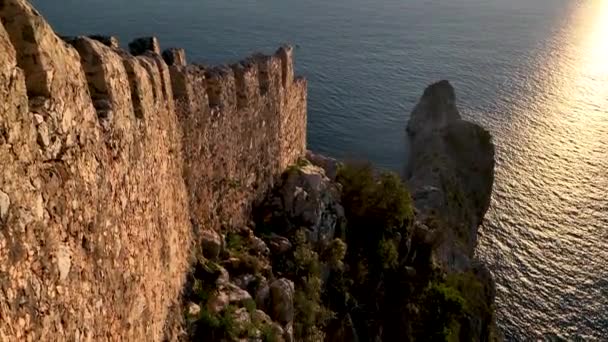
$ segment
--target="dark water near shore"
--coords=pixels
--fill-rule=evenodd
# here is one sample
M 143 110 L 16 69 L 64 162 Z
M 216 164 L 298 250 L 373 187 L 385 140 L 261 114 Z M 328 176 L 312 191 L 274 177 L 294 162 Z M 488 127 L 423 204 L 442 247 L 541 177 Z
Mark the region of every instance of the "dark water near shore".
M 479 256 L 488 263 L 497 280 L 499 325 L 508 339 L 608 340 L 608 141 L 608 1 L 596 0 L 383 0 L 373 1 L 351 0 L 212 0 L 35 0 L 35 4 L 60 34 L 104 33 L 119 36 L 124 43 L 137 36 L 158 35 L 163 46 L 186 47 L 190 61 L 217 63 L 236 61 L 256 50 L 271 52 L 283 41 L 297 44 L 297 71 L 309 79 L 309 148 L 341 158 L 366 158 L 382 167 L 401 171 L 408 146 L 403 135 L 409 112 L 427 84 L 446 77 L 455 85 L 462 115 L 487 127 L 493 134 L 498 147 L 496 182 L 492 206 L 480 237 Z

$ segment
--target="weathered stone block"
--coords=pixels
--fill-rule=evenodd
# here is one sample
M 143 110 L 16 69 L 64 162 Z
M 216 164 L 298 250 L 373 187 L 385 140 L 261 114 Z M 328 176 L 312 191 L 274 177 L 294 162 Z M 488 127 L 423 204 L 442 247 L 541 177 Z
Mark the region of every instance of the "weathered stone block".
M 167 65 L 172 66 L 186 66 L 187 63 L 186 58 L 186 53 L 184 49 L 178 48 L 171 48 L 163 51 L 162 56 Z
M 160 55 L 160 45 L 158 39 L 155 37 L 141 37 L 143 38 L 138 38 L 129 43 L 129 49 L 131 53 L 136 56 L 143 54 L 148 51 Z
M 88 38 L 98 41 L 107 46 L 114 49 L 119 49 L 120 47 L 120 43 L 118 38 L 114 36 L 94 35 L 92 35 Z

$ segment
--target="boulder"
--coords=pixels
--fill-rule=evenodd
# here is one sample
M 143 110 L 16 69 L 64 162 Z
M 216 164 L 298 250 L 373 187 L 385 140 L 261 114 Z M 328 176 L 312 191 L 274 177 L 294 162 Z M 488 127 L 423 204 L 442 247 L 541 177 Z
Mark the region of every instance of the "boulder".
M 297 229 L 304 228 L 308 238 L 315 248 L 326 245 L 333 239 L 337 229 L 345 221 L 343 209 L 339 202 L 340 192 L 334 183 L 327 178 L 323 169 L 312 165 L 308 164 L 301 166 L 295 166 L 289 169 L 283 176 L 280 183 L 266 199 L 258 211 L 264 219 L 265 224 L 269 224 L 276 233 L 285 235 L 289 234 Z
M 188 315 L 191 317 L 197 317 L 200 313 L 201 309 L 200 306 L 194 303 L 190 302 L 187 306 L 188 311 Z
M 114 49 L 119 49 L 120 47 L 120 43 L 118 38 L 114 36 L 96 35 L 90 35 L 89 38 L 98 41 L 107 46 Z
M 222 262 L 222 265 L 227 268 L 227 269 L 232 276 L 239 276 L 245 274 L 257 274 L 268 275 L 271 273 L 272 267 L 269 263 L 266 258 L 259 257 L 250 255 L 241 255 L 238 257 L 232 257 Z
M 237 277 L 235 277 L 232 281 L 233 283 L 239 287 L 244 290 L 247 290 L 250 284 L 254 281 L 256 277 L 252 274 L 244 274 Z
M 207 304 L 207 308 L 210 312 L 214 313 L 218 313 L 228 306 L 229 302 L 229 297 L 227 293 L 223 291 L 218 291 L 208 300 Z
M 210 311 L 214 313 L 218 313 L 225 309 L 229 304 L 239 305 L 244 303 L 246 301 L 252 299 L 250 294 L 246 291 L 231 283 L 227 283 L 226 285 L 218 289 L 218 291 L 213 294 L 207 303 L 207 307 Z
M 131 53 L 136 56 L 141 55 L 149 51 L 156 54 L 160 55 L 160 45 L 158 39 L 155 37 L 141 37 L 143 38 L 138 38 L 132 41 L 128 46 Z
M 187 63 L 185 50 L 180 48 L 171 48 L 163 51 L 162 56 L 167 65 L 172 66 L 186 66 Z
M 285 342 L 294 342 L 294 336 L 293 323 L 290 322 L 290 323 L 286 325 L 284 329 L 283 338 Z
M 225 288 L 228 294 L 230 304 L 231 303 L 243 303 L 244 301 L 252 299 L 250 294 L 236 285 L 231 283 L 228 283 Z
M 259 322 L 262 323 L 269 324 L 273 322 L 271 318 L 263 311 L 258 309 L 257 308 L 253 314 L 253 316 L 254 320 Z
M 295 290 L 293 282 L 284 278 L 276 280 L 270 284 L 270 297 L 271 301 L 270 306 L 270 312 L 272 319 L 284 325 L 293 321 L 294 315 L 294 302 L 293 304 Z
M 218 287 L 222 287 L 227 285 L 230 279 L 230 277 L 228 271 L 224 268 L 220 266 L 218 266 L 218 275 L 215 281 L 215 283 Z
M 269 239 L 269 246 L 271 251 L 273 255 L 280 255 L 285 253 L 289 251 L 293 247 L 291 242 L 286 238 L 282 236 L 272 233 Z
M 246 308 L 242 307 L 244 308 L 239 308 L 234 312 L 233 317 L 235 323 L 239 326 L 243 328 L 250 324 L 251 322 L 251 317 L 249 313 Z
M 256 306 L 261 309 L 266 311 L 269 305 L 270 299 L 270 288 L 267 282 L 265 280 L 258 288 L 255 294 L 255 298 Z
M 213 260 L 217 260 L 222 249 L 223 245 L 223 240 L 221 235 L 215 231 L 210 229 L 208 229 L 200 232 L 201 245 L 202 249 L 203 257 Z
M 254 255 L 261 256 L 266 256 L 270 254 L 270 250 L 269 249 L 265 242 L 261 239 L 255 236 L 251 236 L 249 239 L 248 244 L 250 248 L 250 252 Z
M 240 266 L 241 262 L 241 261 L 239 258 L 235 257 L 231 257 L 227 259 L 222 261 L 221 263 L 222 265 L 230 270 L 238 270 Z
M 214 283 L 219 287 L 225 285 L 229 280 L 229 274 L 227 270 L 223 267 L 216 263 L 212 261 L 206 260 L 200 260 L 195 264 L 193 277 L 202 281 L 207 284 Z
M 9 196 L 5 193 L 1 191 L 0 192 L 0 222 L 5 219 L 8 215 L 8 211 L 10 206 L 10 200 Z
M 321 167 L 324 171 L 327 177 L 332 181 L 336 179 L 340 163 L 336 159 L 313 153 L 312 151 L 308 150 L 306 153 L 306 159 L 316 166 Z

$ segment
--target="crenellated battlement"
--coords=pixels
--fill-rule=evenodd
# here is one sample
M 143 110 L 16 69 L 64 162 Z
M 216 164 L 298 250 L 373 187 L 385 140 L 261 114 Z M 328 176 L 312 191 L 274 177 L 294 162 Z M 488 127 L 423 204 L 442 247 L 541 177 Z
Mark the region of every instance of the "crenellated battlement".
M 161 53 L 160 41 L 150 36 L 130 42 L 128 52 L 121 48 L 116 36 L 59 37 L 27 0 L 5 0 L 0 2 L 0 189 L 0 286 L 0 303 L 21 303 L 0 306 L 0 340 L 100 340 L 109 337 L 119 340 L 160 340 L 169 309 L 179 296 L 199 231 L 242 225 L 248 219 L 251 203 L 268 189 L 280 173 L 306 151 L 306 82 L 294 76 L 292 47 L 282 47 L 271 55 L 257 54 L 228 66 L 205 66 L 187 63 L 184 49 L 167 49 Z
M 236 109 L 236 96 L 237 92 L 235 79 L 233 71 L 229 67 L 223 66 L 219 66 L 205 70 L 206 90 L 208 97 L 210 106 L 221 108 L 228 111 Z
M 186 57 L 184 49 L 167 49 L 161 54 L 171 70 L 171 77 L 176 99 L 187 97 L 188 90 L 199 92 L 205 92 L 209 101 L 209 105 L 213 107 L 233 109 L 245 109 L 249 107 L 254 107 L 264 101 L 261 97 L 273 96 L 277 97 L 276 101 L 280 102 L 280 95 L 287 92 L 295 81 L 293 65 L 293 49 L 289 46 L 285 46 L 278 49 L 275 54 L 270 56 L 261 54 L 256 54 L 243 60 L 228 66 L 224 65 L 210 67 L 198 65 L 185 65 Z M 190 85 L 184 84 L 190 81 Z
M 271 184 L 274 177 L 305 152 L 306 132 L 306 82 L 294 79 L 292 48 L 283 46 L 273 55 L 256 54 L 236 63 L 211 67 L 184 64 L 186 58 L 184 50 L 174 49 L 165 50 L 162 55 L 169 66 L 173 91 L 178 115 L 181 119 L 186 165 L 187 182 L 190 177 L 200 177 L 216 183 L 215 187 L 225 187 L 221 179 L 231 179 L 231 183 L 245 184 L 252 189 L 246 202 L 261 194 Z M 198 221 L 203 222 L 205 217 L 214 215 L 218 208 L 225 208 L 244 201 L 231 198 L 229 188 L 216 192 L 216 197 L 213 201 L 215 208 L 211 208 L 204 203 L 193 203 Z M 201 186 L 200 179 L 196 179 L 187 187 L 194 192 L 193 198 L 208 197 L 207 190 L 208 185 Z M 208 160 L 216 160 L 218 165 L 209 164 Z M 249 207 L 236 204 L 246 211 Z M 245 217 L 244 213 L 230 218 Z
M 238 63 L 232 64 L 231 67 L 235 76 L 237 103 L 239 109 L 255 106 L 259 103 L 261 94 L 259 74 L 259 68 L 255 60 L 251 59 L 247 59 Z

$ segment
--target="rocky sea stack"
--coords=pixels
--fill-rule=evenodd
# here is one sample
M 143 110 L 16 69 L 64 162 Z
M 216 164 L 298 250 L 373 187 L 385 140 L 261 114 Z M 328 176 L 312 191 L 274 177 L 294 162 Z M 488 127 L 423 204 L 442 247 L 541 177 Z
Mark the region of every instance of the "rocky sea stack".
M 498 333 L 495 326 L 493 305 L 495 293 L 495 286 L 492 276 L 485 266 L 474 259 L 478 230 L 489 207 L 494 180 L 495 150 L 490 133 L 479 125 L 462 119 L 456 106 L 456 98 L 454 89 L 449 82 L 444 80 L 428 86 L 419 102 L 412 112 L 407 127 L 411 147 L 406 175 L 407 182 L 417 211 L 416 235 L 424 241 L 432 241 L 435 260 L 448 275 L 460 274 L 469 280 L 464 291 L 473 295 L 471 299 L 480 310 L 468 315 L 466 331 L 471 340 L 485 340 L 498 339 Z
M 427 87 L 421 99 L 412 112 L 407 128 L 411 144 L 406 179 L 417 209 L 419 221 L 441 221 L 449 228 L 442 231 L 443 237 L 438 250 L 438 258 L 449 270 L 460 271 L 471 267 L 471 259 L 476 245 L 478 228 L 489 207 L 494 179 L 494 147 L 490 133 L 480 126 L 462 119 L 456 106 L 455 91 L 448 81 L 441 81 Z

